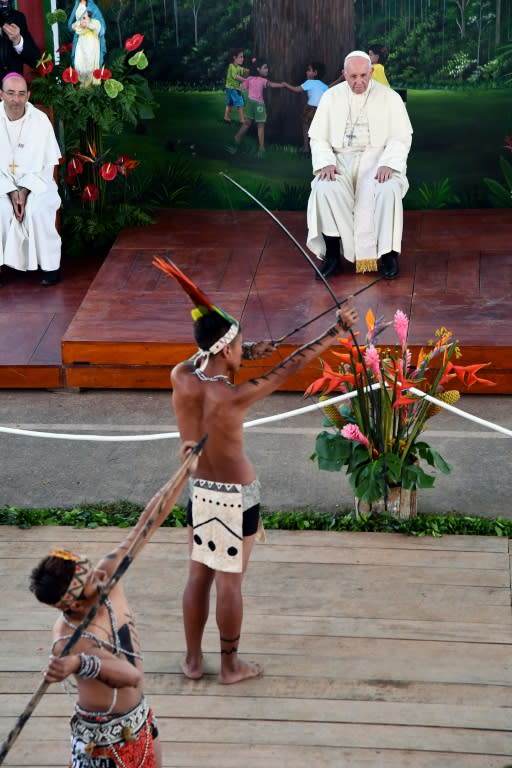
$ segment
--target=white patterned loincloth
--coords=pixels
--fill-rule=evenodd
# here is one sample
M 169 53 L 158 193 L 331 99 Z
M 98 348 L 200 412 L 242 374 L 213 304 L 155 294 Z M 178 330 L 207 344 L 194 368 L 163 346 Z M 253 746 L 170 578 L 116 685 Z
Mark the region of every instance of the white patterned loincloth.
M 251 487 L 233 483 L 221 483 L 193 478 L 191 495 L 193 515 L 193 544 L 191 558 L 213 569 L 228 572 L 241 572 L 243 568 L 243 514 L 245 504 L 252 502 L 251 507 L 258 503 L 257 487 L 248 501 L 246 488 Z

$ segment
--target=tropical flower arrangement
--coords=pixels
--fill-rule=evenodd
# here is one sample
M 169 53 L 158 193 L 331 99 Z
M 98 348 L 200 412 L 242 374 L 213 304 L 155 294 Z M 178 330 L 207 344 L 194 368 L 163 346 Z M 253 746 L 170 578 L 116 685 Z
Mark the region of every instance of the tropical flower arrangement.
M 455 362 L 462 355 L 458 343 L 445 327 L 437 330 L 429 348 L 420 350 L 414 364 L 407 343 L 409 319 L 400 309 L 395 312 L 393 323 L 398 343 L 380 349 L 376 344 L 377 336 L 392 323 L 378 319 L 370 309 L 366 315 L 367 334 L 365 344 L 360 346 L 354 333 L 339 340 L 342 350 L 334 352 L 340 362 L 337 371 L 324 362 L 322 375 L 305 390 L 307 395 L 320 395 L 320 401 L 339 392 L 347 394 L 347 399 L 337 405 L 323 407 L 326 428 L 316 437 L 316 450 L 312 457 L 323 470 L 338 471 L 345 467 L 356 499 L 370 507 L 373 503 L 383 499 L 385 508 L 392 489 L 398 487 L 411 491 L 434 486 L 435 477 L 421 466 L 421 461 L 445 474 L 452 469 L 439 453 L 420 437 L 431 417 L 443 409 L 423 398 L 422 392 L 448 404 L 456 402 L 460 396 L 458 389 L 452 388 L 454 381 L 467 388 L 476 383 L 494 385 L 491 381 L 478 377 L 478 371 L 490 363 L 462 366 Z
M 153 221 L 146 210 L 129 202 L 128 175 L 139 165 L 138 161 L 126 156 L 113 156 L 106 144 L 106 136 L 120 134 L 127 125 L 137 126 L 140 120 L 153 118 L 155 103 L 147 80 L 141 73 L 149 64 L 143 49 L 144 36 L 136 33 L 125 41 L 123 50 L 116 52 L 108 66 L 103 66 L 93 72 L 91 82 L 85 86 L 71 62 L 71 43 L 63 43 L 59 49 L 60 62 L 56 65 L 51 54 L 45 52 L 37 64 L 38 76 L 31 83 L 33 101 L 52 109 L 56 131 L 64 158 L 61 174 L 60 185 L 63 202 L 63 221 L 64 231 L 77 249 L 77 240 L 86 246 L 93 241 L 96 247 L 107 247 L 125 224 L 144 224 Z M 59 23 L 65 36 L 66 14 L 61 9 L 47 15 L 48 24 Z M 124 183 L 111 185 L 117 179 L 121 179 Z

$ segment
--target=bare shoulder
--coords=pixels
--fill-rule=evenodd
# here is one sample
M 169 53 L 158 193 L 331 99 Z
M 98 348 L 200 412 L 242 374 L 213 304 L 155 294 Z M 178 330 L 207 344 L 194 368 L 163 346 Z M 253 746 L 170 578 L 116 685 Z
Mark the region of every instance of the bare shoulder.
M 186 360 L 174 366 L 171 372 L 171 382 L 181 382 L 185 377 L 190 375 L 193 371 L 193 365 L 190 360 Z

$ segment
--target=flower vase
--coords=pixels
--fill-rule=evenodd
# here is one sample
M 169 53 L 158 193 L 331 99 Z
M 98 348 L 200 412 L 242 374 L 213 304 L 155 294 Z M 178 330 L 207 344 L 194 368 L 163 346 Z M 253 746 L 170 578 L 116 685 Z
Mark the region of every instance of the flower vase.
M 417 515 L 416 491 L 405 490 L 400 486 L 389 487 L 387 499 L 382 498 L 370 503 L 363 502 L 359 499 L 355 497 L 355 513 L 357 518 L 361 514 L 368 514 L 372 513 L 379 514 L 386 513 L 391 514 L 401 519 L 408 519 Z

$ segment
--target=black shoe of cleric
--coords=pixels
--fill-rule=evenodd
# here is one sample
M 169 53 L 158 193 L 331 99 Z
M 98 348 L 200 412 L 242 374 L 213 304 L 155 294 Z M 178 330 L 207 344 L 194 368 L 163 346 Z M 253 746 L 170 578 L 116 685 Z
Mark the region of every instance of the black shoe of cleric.
M 385 279 L 392 280 L 399 276 L 398 254 L 392 250 L 391 252 L 382 255 L 380 261 L 380 267 L 381 273 Z

